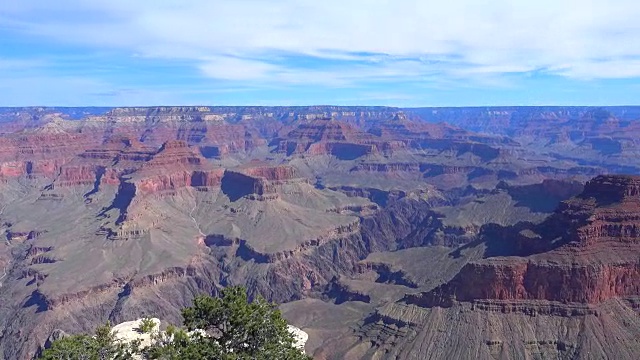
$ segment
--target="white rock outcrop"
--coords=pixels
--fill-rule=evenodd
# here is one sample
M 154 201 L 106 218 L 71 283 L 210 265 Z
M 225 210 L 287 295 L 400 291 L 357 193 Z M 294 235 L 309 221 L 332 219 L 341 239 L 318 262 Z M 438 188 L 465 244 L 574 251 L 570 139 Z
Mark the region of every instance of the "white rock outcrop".
M 117 340 L 125 343 L 129 343 L 135 340 L 140 340 L 140 345 L 142 348 L 152 345 L 152 336 L 156 334 L 160 331 L 160 319 L 156 318 L 151 318 L 154 324 L 153 330 L 147 332 L 143 332 L 140 330 L 143 320 L 142 318 L 135 320 L 121 323 L 112 327 L 112 332 Z M 136 360 L 142 357 L 136 356 Z
M 141 340 L 141 346 L 147 346 L 151 344 L 151 338 L 153 334 L 158 334 L 160 327 L 160 320 L 157 318 L 150 318 L 151 321 L 153 321 L 154 325 L 153 329 L 147 333 L 143 333 L 140 329 L 143 319 L 141 319 L 121 323 L 112 327 L 112 332 L 118 340 L 123 341 L 129 342 L 135 340 Z
M 293 333 L 295 341 L 294 346 L 304 352 L 305 345 L 308 339 L 308 334 L 300 329 L 291 325 L 288 325 L 288 330 L 292 335 Z
M 140 327 L 142 324 L 143 318 L 132 321 L 124 322 L 114 326 L 112 331 L 117 340 L 128 343 L 136 340 L 140 340 L 142 349 L 143 348 L 152 344 L 152 336 L 159 333 L 160 329 L 160 319 L 156 318 L 151 318 L 155 325 L 151 331 L 144 333 L 140 331 Z M 288 330 L 295 338 L 294 346 L 303 352 L 306 343 L 309 337 L 307 333 L 296 327 L 288 324 Z

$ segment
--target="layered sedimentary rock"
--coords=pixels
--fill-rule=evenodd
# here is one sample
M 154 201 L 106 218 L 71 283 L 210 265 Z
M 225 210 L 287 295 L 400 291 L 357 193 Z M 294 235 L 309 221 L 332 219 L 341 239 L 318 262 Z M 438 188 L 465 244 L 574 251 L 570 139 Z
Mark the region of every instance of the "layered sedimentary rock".
M 538 226 L 513 232 L 507 231 L 500 234 L 501 238 L 492 240 L 496 247 L 512 246 L 505 255 L 521 255 L 493 257 L 466 265 L 453 280 L 430 292 L 407 297 L 407 302 L 427 306 L 451 306 L 454 301 L 497 300 L 519 301 L 524 300 L 538 300 L 565 303 L 597 304 L 613 298 L 640 296 L 640 177 L 624 176 L 600 176 L 587 183 L 581 195 L 561 203 L 555 214 Z M 489 236 L 496 236 L 499 232 L 492 232 Z
M 243 196 L 254 194 L 260 196 L 275 193 L 275 188 L 265 177 L 247 175 L 241 172 L 231 171 L 226 171 L 223 180 L 223 191 L 233 198 L 239 198 Z
M 202 155 L 184 141 L 177 140 L 164 143 L 160 148 L 132 177 L 137 188 L 144 193 L 152 193 L 188 187 L 219 187 L 224 172 L 223 168 L 211 166 Z
M 282 181 L 291 180 L 299 177 L 298 173 L 294 167 L 290 166 L 283 165 L 275 166 L 267 164 L 254 163 L 250 163 L 246 166 L 242 168 L 244 173 L 252 176 L 261 177 L 271 181 Z
M 277 151 L 289 155 L 297 153 L 306 153 L 312 155 L 321 155 L 326 154 L 333 155 L 339 158 L 352 159 L 369 154 L 375 153 L 377 150 L 375 143 L 376 139 L 368 134 L 358 130 L 346 123 L 337 121 L 330 118 L 322 118 L 311 121 L 301 123 L 298 127 L 286 134 L 284 139 L 277 140 Z
M 543 152 L 557 152 L 565 158 L 583 159 L 590 163 L 606 167 L 611 172 L 635 173 L 638 166 L 637 159 L 638 134 L 640 130 L 637 120 L 640 118 L 637 107 L 531 107 L 527 108 L 509 107 L 496 107 L 494 108 L 478 108 L 456 109 L 449 108 L 435 109 L 414 109 L 415 114 L 426 120 L 435 122 L 446 121 L 471 131 L 480 131 L 493 134 L 507 135 L 530 148 Z M 633 169 L 628 167 L 632 164 Z
M 385 138 L 395 138 L 404 142 L 407 146 L 428 148 L 434 146 L 442 146 L 441 140 L 446 139 L 458 142 L 469 142 L 490 145 L 516 145 L 518 144 L 506 137 L 499 137 L 476 134 L 470 132 L 444 123 L 429 123 L 410 121 L 404 116 L 397 116 L 392 119 L 387 121 L 381 122 L 373 126 L 370 132 Z
M 373 334 L 379 320 L 388 335 L 407 330 L 401 324 L 420 326 L 425 311 L 441 311 L 446 299 L 452 306 L 484 307 L 494 314 L 504 308 L 523 313 L 533 308 L 526 302 L 546 301 L 546 313 L 600 312 L 592 307 L 607 301 L 632 301 L 626 284 L 636 278 L 626 255 L 629 251 L 603 256 L 607 252 L 589 241 L 593 238 L 624 238 L 623 243 L 609 240 L 621 249 L 631 249 L 636 230 L 632 216 L 596 202 L 593 209 L 600 209 L 592 222 L 587 200 L 570 200 L 542 227 L 536 226 L 557 202 L 575 193 L 582 184 L 548 180 L 574 177 L 578 181 L 607 170 L 585 158 L 564 158 L 562 152 L 535 153 L 504 137 L 477 134 L 444 124 L 425 124 L 412 111 L 386 107 L 158 107 L 120 109 L 12 109 L 7 116 L 16 122 L 0 123 L 0 350 L 6 358 L 27 358 L 60 326 L 68 333 L 91 330 L 108 319 L 115 323 L 150 313 L 179 322 L 179 308 L 188 306 L 193 294 L 214 293 L 224 285 L 244 285 L 276 302 L 309 301 L 303 323 L 312 328 L 327 323 L 315 317 L 317 309 L 349 318 L 351 329 L 334 322 L 330 331 L 311 331 L 310 346 L 332 358 L 351 358 L 326 340 L 341 331 L 359 330 L 353 350 L 376 344 L 377 349 L 392 350 Z M 428 308 L 396 302 L 406 294 L 430 294 L 442 282 L 448 283 L 462 267 L 475 284 L 484 284 L 466 292 L 461 289 L 445 291 L 446 284 Z M 556 297 L 554 283 L 567 301 L 584 301 L 566 277 L 591 291 L 584 303 L 562 304 L 562 300 L 535 300 Z M 486 257 L 466 267 L 467 255 L 486 245 Z M 592 142 L 597 147 L 609 146 L 606 142 Z
M 77 154 L 81 152 L 93 142 L 92 137 L 86 134 L 80 134 L 66 131 L 65 127 L 54 121 L 46 124 L 41 127 L 8 134 L 0 138 L 0 177 L 17 177 L 21 176 L 36 177 L 51 177 L 56 175 L 62 165 L 68 162 Z

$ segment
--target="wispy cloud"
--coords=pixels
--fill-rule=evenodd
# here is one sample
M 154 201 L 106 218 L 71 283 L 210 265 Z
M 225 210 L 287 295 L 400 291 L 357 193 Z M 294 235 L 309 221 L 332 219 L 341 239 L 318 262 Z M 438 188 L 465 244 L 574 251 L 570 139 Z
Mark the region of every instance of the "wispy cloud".
M 176 61 L 203 77 L 219 81 L 228 86 L 297 86 L 310 85 L 347 88 L 362 87 L 372 83 L 416 83 L 444 86 L 448 84 L 507 87 L 513 85 L 512 75 L 536 72 L 564 78 L 585 80 L 602 79 L 640 78 L 640 3 L 636 0 L 461 0 L 439 1 L 399 0 L 275 0 L 271 1 L 253 0 L 136 0 L 65 0 L 55 1 L 24 0 L 5 2 L 0 8 L 0 32 L 45 41 L 52 46 L 65 46 L 83 49 L 88 54 L 104 51 L 124 53 L 130 58 Z M 0 58 L 0 70 L 21 65 L 12 60 Z M 35 59 L 33 66 L 44 66 Z
M 477 68 L 474 72 L 501 72 L 511 69 L 552 68 L 560 66 L 580 68 L 586 62 L 602 57 L 613 60 L 592 68 L 598 77 L 608 77 L 610 66 L 625 65 L 628 57 L 640 57 L 640 47 L 636 44 L 640 34 L 640 3 L 634 0 L 495 0 L 491 1 L 457 0 L 447 2 L 403 0 L 370 0 L 365 3 L 357 0 L 325 1 L 294 0 L 264 1 L 252 0 L 202 1 L 150 1 L 98 0 L 89 2 L 76 0 L 49 2 L 26 0 L 3 5 L 2 16 L 22 25 L 20 31 L 51 38 L 59 42 L 83 44 L 88 46 L 121 48 L 148 55 L 203 60 L 202 66 L 207 74 L 217 77 L 249 78 L 252 74 L 260 77 L 269 72 L 270 64 L 257 61 L 247 62 L 247 74 L 227 74 L 213 69 L 216 62 L 206 59 L 215 55 L 219 66 L 224 67 L 232 62 L 218 56 L 227 55 L 257 59 L 274 51 L 313 55 L 317 57 L 368 59 L 376 56 L 357 56 L 353 54 L 380 54 L 404 57 L 454 55 Z M 237 59 L 233 65 L 242 65 Z
M 628 59 L 587 60 L 565 65 L 559 65 L 549 70 L 552 72 L 568 77 L 588 80 L 605 78 L 616 79 L 633 78 L 640 77 L 640 58 L 632 58 Z

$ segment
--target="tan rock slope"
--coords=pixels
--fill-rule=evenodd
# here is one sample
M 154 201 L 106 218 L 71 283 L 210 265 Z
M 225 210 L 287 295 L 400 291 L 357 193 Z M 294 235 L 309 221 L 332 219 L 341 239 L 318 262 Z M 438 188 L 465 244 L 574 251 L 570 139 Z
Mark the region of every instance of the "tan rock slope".
M 637 230 L 640 223 L 640 176 L 600 176 L 587 183 L 581 195 L 561 203 L 555 213 L 538 225 L 495 228 L 484 234 L 486 246 L 484 259 L 467 262 L 452 279 L 430 290 L 407 294 L 397 301 L 381 307 L 364 322 L 362 337 L 374 339 L 375 346 L 362 348 L 353 347 L 345 353 L 373 359 L 380 355 L 412 359 L 474 358 L 485 359 L 534 358 L 587 359 L 613 358 L 620 359 L 635 359 L 640 349 L 640 323 L 637 304 L 640 297 L 640 235 Z M 450 254 L 453 258 L 461 257 L 465 247 Z

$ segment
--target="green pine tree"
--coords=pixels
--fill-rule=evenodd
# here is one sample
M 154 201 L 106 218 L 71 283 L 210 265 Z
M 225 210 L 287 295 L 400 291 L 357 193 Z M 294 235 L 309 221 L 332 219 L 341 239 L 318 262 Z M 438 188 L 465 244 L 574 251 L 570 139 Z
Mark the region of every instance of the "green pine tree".
M 286 322 L 275 305 L 258 296 L 254 301 L 249 302 L 245 289 L 240 287 L 229 287 L 222 290 L 221 297 L 199 296 L 194 299 L 193 306 L 183 309 L 182 313 L 186 329 L 169 326 L 166 331 L 154 334 L 152 345 L 140 350 L 139 342 L 125 343 L 117 341 L 109 323 L 98 328 L 94 337 L 83 334 L 66 337 L 53 342 L 52 346 L 44 351 L 41 358 L 48 360 L 128 360 L 134 358 L 134 354 L 144 359 L 177 360 L 209 360 L 213 359 L 228 360 L 304 360 L 311 359 L 294 346 L 294 337 L 288 330 Z

